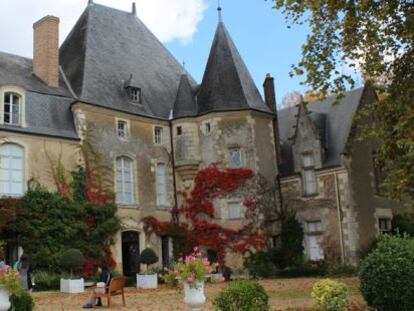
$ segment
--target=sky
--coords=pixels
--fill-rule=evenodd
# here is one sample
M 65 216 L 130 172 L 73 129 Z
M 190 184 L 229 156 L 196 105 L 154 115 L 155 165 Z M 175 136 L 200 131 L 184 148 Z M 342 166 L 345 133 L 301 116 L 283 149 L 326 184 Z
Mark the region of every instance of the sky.
M 289 78 L 289 73 L 292 65 L 300 60 L 301 54 L 301 47 L 305 42 L 309 29 L 306 25 L 300 26 L 296 25 L 289 29 L 283 15 L 272 8 L 272 0 L 221 0 L 223 20 L 250 72 L 261 94 L 262 86 L 266 74 L 270 73 L 275 79 L 277 99 L 279 104 L 284 95 L 293 91 L 303 92 L 308 89 L 300 84 L 302 77 Z M 201 82 L 218 20 L 217 9 L 217 0 L 136 0 L 138 17 L 145 23 L 173 54 L 179 62 L 185 62 L 186 69 L 197 81 Z M 60 41 L 63 41 L 87 5 L 88 0 L 0 0 L 0 10 L 2 18 L 0 20 L 0 51 L 32 58 L 32 24 L 39 19 L 46 15 L 54 15 L 60 17 Z M 133 0 L 94 0 L 94 2 L 130 12 Z

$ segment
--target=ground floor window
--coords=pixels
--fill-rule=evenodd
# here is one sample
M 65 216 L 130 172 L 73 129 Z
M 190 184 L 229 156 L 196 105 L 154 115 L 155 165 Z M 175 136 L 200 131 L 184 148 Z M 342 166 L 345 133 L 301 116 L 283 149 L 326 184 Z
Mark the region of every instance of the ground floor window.
M 392 222 L 390 218 L 382 217 L 384 218 L 378 218 L 378 224 L 380 233 L 383 234 L 391 232 L 392 228 Z

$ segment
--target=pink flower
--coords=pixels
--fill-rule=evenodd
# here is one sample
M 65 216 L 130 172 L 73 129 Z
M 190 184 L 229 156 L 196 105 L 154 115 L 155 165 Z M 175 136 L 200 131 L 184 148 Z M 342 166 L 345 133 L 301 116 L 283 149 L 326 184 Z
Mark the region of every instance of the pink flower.
M 202 257 L 202 253 L 200 252 L 198 252 L 197 255 L 197 257 Z
M 187 279 L 188 283 L 192 283 L 194 280 L 194 279 L 193 275 L 190 275 Z
M 215 265 L 217 268 L 221 266 L 220 265 L 218 261 L 216 264 L 215 262 Z
M 199 251 L 199 247 L 197 246 L 196 246 L 193 248 L 194 252 L 198 252 Z
M 176 275 L 180 274 L 179 273 L 179 272 L 176 268 L 174 271 L 175 276 Z
M 164 267 L 164 271 L 166 271 L 167 273 L 168 269 L 167 267 L 166 267 Z
M 183 258 L 181 256 L 178 260 L 179 262 L 183 262 Z

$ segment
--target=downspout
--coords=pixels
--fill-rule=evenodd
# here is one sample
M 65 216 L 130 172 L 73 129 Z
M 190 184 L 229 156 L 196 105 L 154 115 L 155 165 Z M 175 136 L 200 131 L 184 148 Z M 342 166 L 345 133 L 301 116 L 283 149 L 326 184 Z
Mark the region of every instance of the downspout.
M 169 126 L 170 136 L 171 158 L 173 175 L 173 180 L 174 200 L 174 208 L 177 209 L 178 207 L 177 190 L 176 181 L 175 162 L 175 156 L 173 138 L 173 134 L 172 119 L 170 118 L 168 122 Z M 179 221 L 179 217 L 176 218 L 178 219 L 174 219 L 174 215 L 172 214 L 173 221 L 175 221 L 178 225 Z
M 340 238 L 341 258 L 341 263 L 344 264 L 345 260 L 344 251 L 343 232 L 342 222 L 341 211 L 341 206 L 339 194 L 339 189 L 337 172 L 334 172 L 335 184 L 336 204 L 337 208 L 338 220 L 339 234 Z

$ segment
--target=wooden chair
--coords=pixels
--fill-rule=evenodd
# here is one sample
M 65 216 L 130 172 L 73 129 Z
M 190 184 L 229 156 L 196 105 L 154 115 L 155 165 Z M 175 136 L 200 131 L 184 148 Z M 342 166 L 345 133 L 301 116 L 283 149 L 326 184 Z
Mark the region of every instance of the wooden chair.
M 126 306 L 124 292 L 125 282 L 125 278 L 123 277 L 114 277 L 110 282 L 109 286 L 106 287 L 106 293 L 95 293 L 95 298 L 107 298 L 108 303 L 108 307 L 111 307 L 111 300 L 113 296 L 123 295 L 122 296 L 123 306 L 125 307 Z

